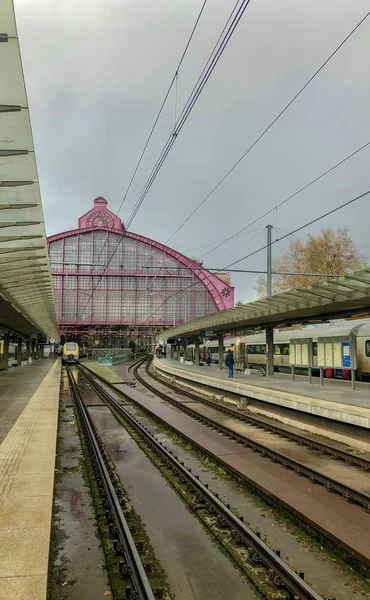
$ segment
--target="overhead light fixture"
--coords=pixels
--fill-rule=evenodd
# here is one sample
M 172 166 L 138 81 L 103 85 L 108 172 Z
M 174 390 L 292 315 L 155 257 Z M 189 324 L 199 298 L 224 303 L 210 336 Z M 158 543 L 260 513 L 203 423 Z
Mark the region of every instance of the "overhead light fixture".
M 7 149 L 0 149 L 0 156 L 10 156 L 25 155 L 29 153 L 29 151 L 27 150 Z
M 34 181 L 19 180 L 17 181 L 0 181 L 0 187 L 14 187 L 21 186 L 30 185 L 34 184 Z

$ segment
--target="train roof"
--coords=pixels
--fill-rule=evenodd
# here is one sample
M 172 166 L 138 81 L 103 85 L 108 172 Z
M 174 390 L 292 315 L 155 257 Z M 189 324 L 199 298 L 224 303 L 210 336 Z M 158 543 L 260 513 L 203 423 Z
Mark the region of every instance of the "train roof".
M 279 331 L 275 330 L 273 339 L 277 342 L 289 342 L 290 339 L 294 339 L 308 337 L 315 339 L 328 336 L 331 337 L 348 336 L 352 334 L 363 336 L 370 336 L 370 319 L 359 319 L 357 320 L 332 322 L 327 324 L 315 325 L 310 325 L 298 330 L 291 330 Z M 265 332 L 262 333 L 224 339 L 225 346 L 235 344 L 236 340 L 240 339 L 241 343 L 258 344 L 262 344 L 266 342 Z M 205 343 L 208 346 L 217 346 L 219 341 L 213 340 Z

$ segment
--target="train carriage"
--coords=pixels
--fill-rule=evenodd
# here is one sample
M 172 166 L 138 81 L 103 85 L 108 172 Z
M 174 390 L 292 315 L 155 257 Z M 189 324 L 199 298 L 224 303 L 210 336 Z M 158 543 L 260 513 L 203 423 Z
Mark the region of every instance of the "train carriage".
M 66 342 L 63 347 L 62 360 L 63 364 L 73 364 L 79 361 L 79 347 L 77 343 L 73 342 Z
M 354 335 L 356 339 L 357 363 L 356 378 L 362 380 L 370 380 L 370 319 L 361 319 L 354 321 L 347 321 L 315 326 L 308 326 L 298 330 L 274 331 L 274 371 L 286 372 L 290 371 L 289 350 L 289 341 L 295 338 L 310 337 L 313 341 L 313 373 L 318 375 L 319 371 L 317 360 L 317 338 Z M 266 365 L 266 341 L 264 332 L 258 334 L 224 339 L 224 354 L 230 348 L 234 354 L 235 362 L 253 368 L 258 368 Z M 212 363 L 219 364 L 218 340 L 207 340 L 205 344 L 200 344 L 200 352 L 204 362 L 209 354 Z M 347 375 L 340 369 L 336 369 L 335 375 L 340 378 Z M 194 346 L 190 345 L 187 349 L 188 360 L 194 350 Z M 296 367 L 296 371 L 306 373 L 308 369 Z

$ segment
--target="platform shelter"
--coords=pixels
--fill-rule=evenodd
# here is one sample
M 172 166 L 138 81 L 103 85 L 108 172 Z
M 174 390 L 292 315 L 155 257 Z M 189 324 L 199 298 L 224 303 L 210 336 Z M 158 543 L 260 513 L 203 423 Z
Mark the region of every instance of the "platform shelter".
M 334 277 L 327 280 L 315 283 L 311 286 L 287 291 L 268 298 L 256 300 L 237 308 L 226 310 L 191 321 L 179 326 L 171 328 L 157 335 L 158 342 L 165 337 L 169 339 L 181 340 L 185 338 L 194 338 L 195 344 L 199 346 L 199 338 L 210 335 L 218 335 L 220 364 L 223 362 L 223 338 L 226 333 L 234 333 L 242 330 L 265 329 L 266 333 L 267 363 L 267 375 L 274 375 L 274 348 L 273 331 L 275 327 L 288 326 L 294 324 L 306 324 L 324 320 L 368 315 L 370 311 L 370 269 L 365 269 L 358 272 L 339 277 Z

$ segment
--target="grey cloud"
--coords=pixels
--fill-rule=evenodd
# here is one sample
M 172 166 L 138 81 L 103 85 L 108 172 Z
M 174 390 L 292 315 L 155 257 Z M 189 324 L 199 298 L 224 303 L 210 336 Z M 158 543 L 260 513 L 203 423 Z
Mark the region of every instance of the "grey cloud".
M 75 228 L 78 216 L 89 208 L 95 195 L 105 195 L 112 211 L 118 208 L 138 157 L 200 7 L 199 0 L 92 1 L 16 0 L 16 8 L 48 234 Z M 367 11 L 368 0 L 312 0 L 268 0 L 252 2 L 133 224 L 133 230 L 164 242 L 183 220 Z M 181 251 L 222 239 L 255 218 L 370 139 L 369 21 L 365 23 L 305 92 L 180 233 L 170 243 Z M 277 211 L 277 225 L 286 231 L 368 189 L 370 154 L 369 149 Z M 233 4 L 222 0 L 209 2 L 180 74 L 178 89 L 179 109 L 185 101 Z M 174 98 L 172 94 L 121 216 L 126 219 L 174 122 Z M 314 234 L 324 226 L 348 225 L 361 252 L 370 258 L 367 229 L 368 199 L 310 228 Z M 253 234 L 246 233 L 245 238 L 238 238 L 206 257 L 205 265 L 222 266 L 264 244 L 264 233 L 240 248 Z M 235 274 L 236 297 L 247 301 L 254 296 L 255 276 Z M 252 269 L 264 269 L 263 252 L 240 265 Z M 273 246 L 276 255 L 288 247 L 286 242 Z M 269 219 L 265 219 L 250 229 L 264 228 Z M 270 220 L 275 225 L 276 214 Z

